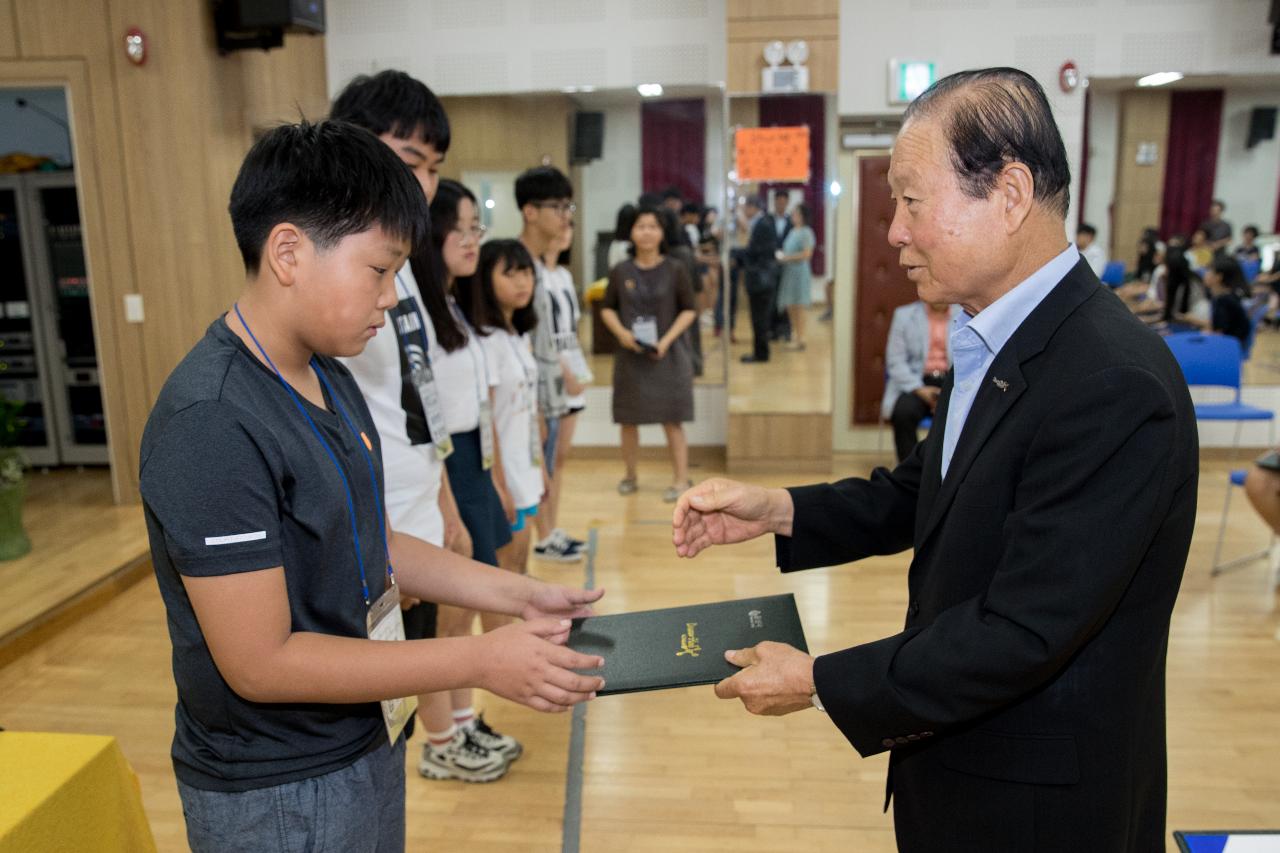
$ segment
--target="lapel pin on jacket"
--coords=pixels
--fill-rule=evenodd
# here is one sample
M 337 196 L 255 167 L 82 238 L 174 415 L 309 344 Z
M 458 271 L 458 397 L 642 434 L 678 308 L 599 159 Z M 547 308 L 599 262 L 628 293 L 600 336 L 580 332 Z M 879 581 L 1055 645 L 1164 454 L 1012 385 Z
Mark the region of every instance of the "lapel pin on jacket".
M 1008 381 L 993 377 L 993 383 L 1003 392 L 1007 392 L 1009 385 Z

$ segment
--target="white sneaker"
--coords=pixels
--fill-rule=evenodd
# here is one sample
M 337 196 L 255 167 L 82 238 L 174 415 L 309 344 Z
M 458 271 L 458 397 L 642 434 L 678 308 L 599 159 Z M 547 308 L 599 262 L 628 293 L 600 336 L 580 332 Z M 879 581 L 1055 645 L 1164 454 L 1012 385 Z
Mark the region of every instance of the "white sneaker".
M 459 729 L 450 742 L 440 746 L 424 743 L 418 769 L 425 778 L 439 780 L 455 779 L 467 782 L 490 782 L 499 779 L 508 771 L 508 761 L 480 744 L 469 732 Z
M 582 560 L 583 555 L 580 549 L 576 546 L 561 540 L 553 533 L 542 543 L 535 545 L 534 550 L 534 556 L 538 559 L 560 562 L 576 562 Z
M 562 528 L 555 528 L 552 533 L 555 538 L 563 544 L 574 547 L 578 550 L 584 550 L 587 544 L 586 541 L 569 536 Z

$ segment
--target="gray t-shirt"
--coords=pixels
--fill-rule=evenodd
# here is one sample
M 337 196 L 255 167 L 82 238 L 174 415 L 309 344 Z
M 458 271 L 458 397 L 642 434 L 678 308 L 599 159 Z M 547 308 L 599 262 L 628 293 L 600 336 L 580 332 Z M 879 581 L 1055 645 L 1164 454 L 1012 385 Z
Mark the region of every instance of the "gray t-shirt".
M 345 767 L 384 742 L 386 736 L 378 704 L 273 704 L 250 702 L 233 692 L 217 670 L 179 576 L 215 576 L 284 566 L 293 631 L 366 637 L 366 612 L 347 502 L 339 472 L 280 381 L 219 318 L 168 378 L 149 417 L 141 445 L 141 489 L 155 572 L 166 608 L 178 700 L 172 754 L 177 778 L 195 788 L 222 791 L 244 791 L 317 776 Z M 327 410 L 302 402 L 347 474 L 371 599 L 383 593 L 386 580 L 382 511 L 374 494 L 372 476 L 383 489 L 379 439 L 361 394 L 346 368 L 332 358 L 315 358 L 347 416 L 372 445 L 368 459 L 326 392 Z

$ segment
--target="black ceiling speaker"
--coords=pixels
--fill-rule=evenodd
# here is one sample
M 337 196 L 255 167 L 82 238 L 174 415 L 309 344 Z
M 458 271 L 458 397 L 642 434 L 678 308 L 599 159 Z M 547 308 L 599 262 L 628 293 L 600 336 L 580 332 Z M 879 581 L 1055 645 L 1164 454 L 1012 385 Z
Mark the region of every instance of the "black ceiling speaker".
M 325 32 L 324 0 L 215 0 L 214 10 L 218 49 L 222 53 L 245 49 L 269 49 L 282 46 L 285 33 L 321 34 Z

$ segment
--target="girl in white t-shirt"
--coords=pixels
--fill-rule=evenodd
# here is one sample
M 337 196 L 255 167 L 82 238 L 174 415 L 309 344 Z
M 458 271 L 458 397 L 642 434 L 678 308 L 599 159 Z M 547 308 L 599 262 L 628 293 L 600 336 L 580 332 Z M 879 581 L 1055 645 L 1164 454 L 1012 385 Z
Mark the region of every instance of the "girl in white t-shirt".
M 532 257 L 518 240 L 496 240 L 482 245 L 476 275 L 456 282 L 458 304 L 471 327 L 479 330 L 496 385 L 491 390 L 496 451 L 495 480 L 500 470 L 504 489 L 514 508 L 511 543 L 497 551 L 500 566 L 523 574 L 527 569 L 532 523 L 545 490 L 545 474 L 537 411 L 537 367 L 528 333 L 538 320 L 531 303 L 534 291 L 534 266 Z

